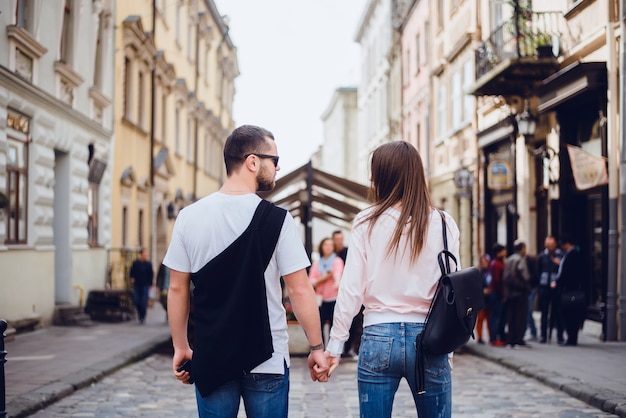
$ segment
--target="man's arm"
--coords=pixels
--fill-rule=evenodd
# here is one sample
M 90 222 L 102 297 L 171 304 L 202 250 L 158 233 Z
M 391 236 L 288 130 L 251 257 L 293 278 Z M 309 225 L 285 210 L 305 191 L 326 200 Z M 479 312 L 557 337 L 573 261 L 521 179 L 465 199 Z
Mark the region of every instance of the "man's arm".
M 318 308 L 314 290 L 307 277 L 306 270 L 302 269 L 284 276 L 285 283 L 293 309 L 295 315 L 303 329 L 311 347 L 315 347 L 320 346 L 319 349 L 312 350 L 309 356 L 309 367 L 312 380 L 327 381 L 328 375 L 328 362 L 324 354 L 320 320 Z
M 185 360 L 192 358 L 192 351 L 189 344 L 187 336 L 187 325 L 189 313 L 189 300 L 190 274 L 174 270 L 170 270 L 170 285 L 168 293 L 167 310 L 169 324 L 172 337 L 174 352 L 172 365 L 176 378 L 180 380 L 184 383 L 190 378 L 188 372 L 178 372 L 176 371 Z

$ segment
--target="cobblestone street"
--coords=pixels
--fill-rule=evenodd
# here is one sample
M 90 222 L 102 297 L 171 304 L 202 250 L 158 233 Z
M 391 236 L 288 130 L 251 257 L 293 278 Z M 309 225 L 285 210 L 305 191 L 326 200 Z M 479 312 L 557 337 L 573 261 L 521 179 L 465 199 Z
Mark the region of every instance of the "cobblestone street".
M 170 371 L 171 356 L 164 354 L 155 354 L 139 362 L 120 370 L 88 388 L 81 390 L 35 414 L 38 418 L 57 417 L 193 417 L 197 416 L 193 387 L 180 384 L 175 380 Z M 609 417 L 614 415 L 604 413 L 576 399 L 492 362 L 467 354 L 455 355 L 455 368 L 453 374 L 453 416 L 466 418 L 477 417 L 485 418 L 494 417 Z M 357 361 L 343 361 L 329 383 L 323 384 L 311 382 L 307 372 L 305 358 L 292 358 L 290 401 L 290 417 L 296 418 L 313 417 L 358 417 L 356 374 Z M 402 382 L 394 403 L 393 417 L 413 417 L 413 401 L 407 385 Z M 242 406 L 239 416 L 245 417 Z

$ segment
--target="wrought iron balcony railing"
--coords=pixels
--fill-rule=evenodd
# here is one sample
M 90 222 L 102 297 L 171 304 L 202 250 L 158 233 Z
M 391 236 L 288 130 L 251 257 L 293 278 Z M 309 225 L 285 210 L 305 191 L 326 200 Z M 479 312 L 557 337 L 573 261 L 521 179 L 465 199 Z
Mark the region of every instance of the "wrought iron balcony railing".
M 561 12 L 522 12 L 501 24 L 491 34 L 480 46 L 475 52 L 476 56 L 476 76 L 477 80 L 506 59 L 547 58 L 553 59 L 561 53 L 563 47 L 561 26 L 563 17 Z

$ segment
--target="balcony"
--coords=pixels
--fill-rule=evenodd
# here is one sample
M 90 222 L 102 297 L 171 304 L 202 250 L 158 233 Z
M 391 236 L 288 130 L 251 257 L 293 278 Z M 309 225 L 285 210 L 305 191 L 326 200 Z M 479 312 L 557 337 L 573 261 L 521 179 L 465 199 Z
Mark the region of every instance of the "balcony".
M 470 92 L 473 96 L 494 95 L 510 96 L 515 95 L 526 97 L 540 84 L 542 80 L 558 71 L 559 65 L 557 57 L 562 53 L 563 48 L 562 41 L 563 37 L 560 29 L 563 19 L 561 12 L 542 12 L 524 11 L 518 9 L 511 18 L 500 25 L 496 29 L 479 47 L 475 52 L 475 67 L 476 81 Z

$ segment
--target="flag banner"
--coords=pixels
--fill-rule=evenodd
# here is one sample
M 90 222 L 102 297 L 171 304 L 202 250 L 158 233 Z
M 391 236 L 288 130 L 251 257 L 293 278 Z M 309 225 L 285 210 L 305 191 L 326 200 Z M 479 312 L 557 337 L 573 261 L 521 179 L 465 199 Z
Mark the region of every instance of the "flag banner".
M 606 167 L 606 158 L 588 152 L 579 147 L 573 146 L 568 144 L 567 147 L 576 188 L 581 191 L 608 184 L 608 175 Z

